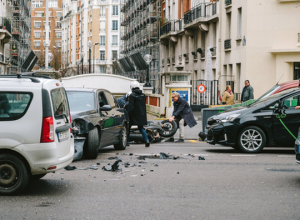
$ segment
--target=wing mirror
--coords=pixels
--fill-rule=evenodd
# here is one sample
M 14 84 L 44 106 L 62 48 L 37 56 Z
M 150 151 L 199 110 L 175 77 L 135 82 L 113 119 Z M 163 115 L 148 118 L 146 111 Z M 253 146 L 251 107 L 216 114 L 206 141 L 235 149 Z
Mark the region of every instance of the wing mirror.
M 275 104 L 273 109 L 274 113 L 280 113 L 279 103 L 277 103 Z
M 109 105 L 105 105 L 101 107 L 100 106 L 100 111 L 109 111 L 113 108 Z

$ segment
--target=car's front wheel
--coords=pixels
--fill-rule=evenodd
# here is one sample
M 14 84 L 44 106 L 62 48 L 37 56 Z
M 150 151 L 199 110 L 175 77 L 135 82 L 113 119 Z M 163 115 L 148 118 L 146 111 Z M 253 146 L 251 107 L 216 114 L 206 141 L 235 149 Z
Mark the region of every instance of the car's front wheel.
M 127 141 L 127 130 L 126 126 L 123 126 L 121 130 L 121 132 L 119 137 L 119 141 L 118 143 L 114 145 L 114 148 L 117 150 L 124 150 L 126 149 Z
M 26 167 L 22 160 L 17 157 L 17 156 L 9 154 L 3 154 L 1 155 L 0 156 L 0 194 L 8 195 L 10 194 L 14 194 L 21 191 L 22 190 L 26 187 L 29 181 L 29 177 L 27 168 Z
M 85 143 L 84 150 L 84 157 L 87 159 L 96 159 L 98 155 L 100 141 L 99 134 L 97 127 L 94 127 L 93 129 L 89 131 L 87 139 Z
M 259 127 L 253 126 L 249 126 L 244 128 L 240 131 L 238 138 L 238 147 L 242 152 L 249 153 L 257 153 L 262 151 L 266 143 L 266 137 L 264 132 Z

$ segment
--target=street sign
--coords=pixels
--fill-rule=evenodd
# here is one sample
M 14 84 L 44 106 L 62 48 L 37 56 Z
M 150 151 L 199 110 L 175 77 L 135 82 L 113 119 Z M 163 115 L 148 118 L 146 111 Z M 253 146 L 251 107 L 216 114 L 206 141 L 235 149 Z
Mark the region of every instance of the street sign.
M 200 83 L 197 87 L 197 91 L 200 93 L 204 93 L 206 90 L 206 89 L 205 85 L 201 84 Z

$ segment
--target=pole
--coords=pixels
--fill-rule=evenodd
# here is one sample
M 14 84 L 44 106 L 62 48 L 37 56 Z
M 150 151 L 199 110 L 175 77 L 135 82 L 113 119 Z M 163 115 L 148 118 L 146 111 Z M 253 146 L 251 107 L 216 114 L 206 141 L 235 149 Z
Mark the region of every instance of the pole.
M 83 73 L 83 56 L 82 58 L 82 75 Z
M 93 73 L 95 73 L 94 66 L 95 68 L 95 43 L 93 46 Z
M 77 73 L 79 76 L 79 63 L 77 63 Z M 78 62 L 78 61 L 77 60 L 77 62 Z
M 89 48 L 89 73 L 91 73 L 91 48 Z
M 147 69 L 146 82 L 144 86 L 145 87 L 151 87 L 151 85 L 149 81 L 149 66 L 151 65 L 147 64 Z

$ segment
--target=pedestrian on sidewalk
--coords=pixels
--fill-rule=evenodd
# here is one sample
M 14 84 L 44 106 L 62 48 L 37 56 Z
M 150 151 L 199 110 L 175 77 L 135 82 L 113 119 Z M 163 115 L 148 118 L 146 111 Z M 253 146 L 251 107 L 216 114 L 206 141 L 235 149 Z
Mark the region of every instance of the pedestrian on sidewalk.
M 222 104 L 231 105 L 235 104 L 234 103 L 234 95 L 231 89 L 231 86 L 229 85 L 227 85 L 222 97 Z
M 245 80 L 245 87 L 243 89 L 241 97 L 241 101 L 244 102 L 245 102 L 251 99 L 254 99 L 253 90 L 254 92 L 252 85 L 251 87 L 250 82 L 249 80 Z
M 168 119 L 171 123 L 174 119 L 179 129 L 179 138 L 176 142 L 176 143 L 180 142 L 184 142 L 184 126 L 188 125 L 190 128 L 194 127 L 197 123 L 193 115 L 192 109 L 191 108 L 185 99 L 181 98 L 179 93 L 175 91 L 172 95 L 174 109 L 172 115 L 172 117 Z M 174 136 L 165 141 L 166 142 L 174 142 Z
M 124 107 L 127 109 L 129 116 L 130 120 L 129 125 L 129 132 L 127 138 L 128 142 L 130 139 L 130 129 L 132 125 L 137 125 L 139 130 L 143 137 L 145 142 L 145 147 L 149 147 L 150 143 L 146 132 L 143 126 L 148 124 L 147 123 L 146 104 L 146 97 L 142 92 L 139 87 L 140 87 L 139 83 L 137 81 L 133 81 L 130 86 L 132 91 L 132 92 L 129 96 L 129 101 L 128 106 Z

